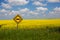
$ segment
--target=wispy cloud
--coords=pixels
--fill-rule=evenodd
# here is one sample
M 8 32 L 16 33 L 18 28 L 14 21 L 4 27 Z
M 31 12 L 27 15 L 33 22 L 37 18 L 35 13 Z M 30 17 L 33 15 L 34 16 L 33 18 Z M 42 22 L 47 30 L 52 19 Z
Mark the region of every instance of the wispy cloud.
M 52 2 L 52 3 L 56 2 L 60 2 L 60 0 L 47 0 L 48 2 Z
M 47 4 L 43 4 L 43 3 L 38 1 L 34 1 L 33 4 L 33 5 L 40 6 L 47 6 Z
M 29 1 L 23 0 L 8 0 L 8 2 L 12 5 L 24 5 L 28 3 L 29 3 Z
M 5 9 L 9 9 L 13 7 L 9 4 L 2 3 L 2 7 L 7 8 Z

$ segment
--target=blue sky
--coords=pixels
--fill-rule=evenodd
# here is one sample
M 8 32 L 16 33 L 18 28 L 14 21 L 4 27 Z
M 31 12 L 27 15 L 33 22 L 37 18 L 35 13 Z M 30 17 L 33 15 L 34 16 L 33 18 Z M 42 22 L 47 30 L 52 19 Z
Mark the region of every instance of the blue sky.
M 39 19 L 44 18 L 42 19 L 49 18 L 60 18 L 60 0 L 0 0 L 0 19 L 10 19 L 14 18 L 14 16 L 18 14 L 22 16 L 22 18 L 27 19 Z

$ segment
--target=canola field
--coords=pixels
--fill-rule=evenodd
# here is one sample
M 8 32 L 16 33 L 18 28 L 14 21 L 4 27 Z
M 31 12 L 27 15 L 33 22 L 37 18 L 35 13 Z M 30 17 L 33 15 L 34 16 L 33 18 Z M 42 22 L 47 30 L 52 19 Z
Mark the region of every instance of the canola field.
M 57 27 L 55 26 L 59 27 L 60 25 L 60 19 L 40 19 L 36 20 L 30 19 L 32 20 L 23 20 L 19 23 L 18 28 L 39 28 L 48 26 L 51 27 Z M 17 25 L 15 21 L 13 20 L 0 20 L 0 25 L 2 25 L 2 28 L 16 28 L 16 24 Z
M 60 40 L 60 19 L 43 19 L 45 20 L 41 19 L 37 19 L 39 20 L 22 20 L 22 22 L 20 22 L 18 26 L 18 30 L 16 30 L 16 26 L 17 28 L 16 24 L 17 26 L 16 22 L 13 20 L 0 20 L 0 40 Z

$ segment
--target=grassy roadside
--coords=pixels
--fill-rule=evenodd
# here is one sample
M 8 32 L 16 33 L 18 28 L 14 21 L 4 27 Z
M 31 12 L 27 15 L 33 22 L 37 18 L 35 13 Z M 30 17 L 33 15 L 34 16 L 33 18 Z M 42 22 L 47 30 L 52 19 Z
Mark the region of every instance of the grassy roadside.
M 51 28 L 47 27 L 45 28 L 40 28 L 28 29 L 17 29 L 19 30 L 13 29 L 3 29 L 5 30 L 1 29 L 0 30 L 0 40 L 60 40 L 60 29 L 57 27 Z

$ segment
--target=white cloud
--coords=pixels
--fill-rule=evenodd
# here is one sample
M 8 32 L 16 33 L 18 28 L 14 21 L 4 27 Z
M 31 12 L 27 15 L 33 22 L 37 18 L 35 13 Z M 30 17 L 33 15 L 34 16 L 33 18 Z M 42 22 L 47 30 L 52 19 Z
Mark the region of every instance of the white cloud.
M 10 16 L 18 14 L 21 14 L 22 16 L 28 14 L 29 14 L 30 10 L 27 8 L 23 8 L 25 9 L 21 9 L 16 11 L 12 10 L 8 10 L 4 9 L 0 10 L 0 13 L 6 16 L 9 15 Z
M 46 0 L 30 0 L 33 1 L 39 1 L 42 2 Z
M 10 4 L 8 4 L 2 3 L 2 7 L 9 9 L 12 8 Z
M 10 10 L 12 11 L 4 9 L 3 9 L 1 10 L 0 11 L 0 15 L 3 16 L 1 15 L 8 16 L 6 15 L 10 16 L 14 15 L 19 14 L 19 11 Z
M 28 8 L 26 8 L 19 10 L 21 13 L 26 13 L 30 11 Z
M 43 11 L 47 11 L 49 9 L 42 7 L 37 7 L 35 8 L 39 11 L 42 10 Z
M 53 9 L 56 11 L 60 11 L 60 7 L 57 7 Z
M 30 11 L 29 13 L 34 15 L 38 15 L 39 13 L 34 11 Z
M 9 2 L 7 3 L 2 3 L 2 5 L 1 6 L 7 9 L 10 9 L 14 7 L 12 6 L 18 6 L 19 5 L 20 6 L 25 5 L 29 3 L 29 1 L 23 0 L 6 0 L 4 0 Z
M 36 8 L 35 12 L 40 13 L 37 15 L 41 14 L 39 15 L 46 16 L 46 12 L 48 11 L 48 8 L 40 7 L 36 7 Z
M 42 2 L 46 0 L 38 0 Z
M 8 12 L 4 9 L 3 9 L 1 10 L 0 11 L 1 12 Z
M 11 11 L 10 11 L 8 15 L 13 15 L 20 14 L 19 11 L 15 11 L 13 10 Z
M 12 17 L 14 15 L 19 14 L 23 17 L 26 18 L 30 18 L 35 17 L 33 18 L 38 17 L 40 17 L 38 16 L 42 14 L 42 16 L 45 16 L 45 14 L 48 9 L 43 7 L 38 7 L 33 11 L 27 8 L 16 10 L 18 11 L 10 10 L 6 10 L 4 9 L 0 10 L 1 15 L 3 13 L 4 16 Z
M 60 0 L 46 0 L 49 2 L 60 2 Z
M 33 4 L 37 6 L 46 6 L 48 4 L 44 4 L 38 1 L 34 1 Z
M 29 1 L 23 0 L 8 0 L 8 2 L 12 5 L 24 5 L 29 3 Z
M 49 14 L 54 15 L 60 15 L 60 7 L 57 7 L 52 10 L 54 11 L 50 11 Z
M 36 10 L 28 12 L 30 13 L 28 14 L 36 15 L 36 16 L 40 15 L 45 16 L 46 14 L 46 10 L 47 12 L 48 8 L 40 7 L 36 7 Z
M 52 3 L 56 2 L 60 2 L 60 0 L 31 0 L 33 1 L 37 1 L 42 2 L 46 1 L 47 2 L 52 2 Z
M 27 8 L 21 9 L 17 11 L 12 11 L 13 14 L 18 14 L 16 13 L 21 14 L 30 14 L 37 15 L 41 13 L 41 14 L 45 13 L 48 9 L 43 7 L 37 7 L 36 10 L 32 11 L 31 10 Z
M 1 9 L 0 11 L 0 15 L 3 16 L 7 16 L 10 11 L 9 10 Z

